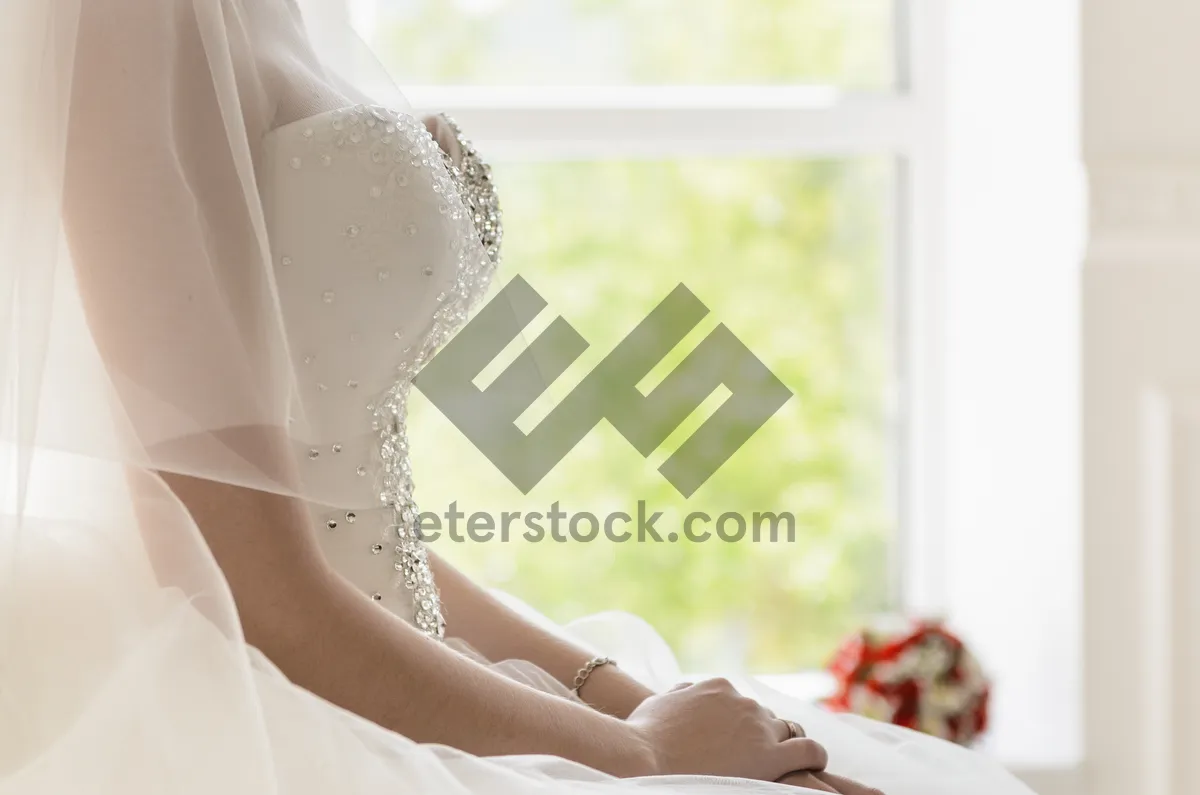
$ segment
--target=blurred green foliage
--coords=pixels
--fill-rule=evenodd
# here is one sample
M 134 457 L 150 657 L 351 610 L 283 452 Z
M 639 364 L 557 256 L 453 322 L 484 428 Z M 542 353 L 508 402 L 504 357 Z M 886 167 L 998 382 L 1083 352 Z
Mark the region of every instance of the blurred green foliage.
M 613 84 L 830 84 L 854 90 L 885 90 L 896 83 L 893 0 L 378 0 L 385 7 L 385 24 L 378 33 L 379 50 L 393 73 L 412 83 L 548 85 Z
M 685 670 L 779 672 L 822 665 L 836 642 L 869 615 L 889 606 L 894 454 L 890 407 L 894 368 L 890 292 L 895 166 L 887 156 L 831 159 L 714 157 L 496 164 L 507 233 L 501 283 L 519 272 L 549 301 L 548 315 L 565 317 L 592 346 L 530 414 L 534 415 L 567 391 L 681 281 L 711 309 L 710 316 L 651 377 L 664 375 L 719 322 L 729 327 L 796 395 L 690 499 L 683 499 L 655 469 L 715 409 L 720 396 L 712 398 L 647 461 L 606 423 L 594 430 L 530 495 L 521 495 L 421 395 L 414 396 L 411 425 L 418 498 L 424 511 L 443 512 L 452 501 L 465 512 L 547 511 L 556 500 L 565 512 L 636 513 L 638 500 L 665 514 L 655 527 L 665 536 L 691 511 L 792 512 L 799 526 L 796 541 L 677 543 L 528 543 L 518 537 L 508 543 L 435 543 L 436 550 L 487 583 L 508 590 L 560 622 L 609 608 L 643 616 L 673 645 Z M 834 16 L 827 2 L 688 2 L 631 2 L 565 1 L 582 30 L 598 14 L 627 33 L 633 78 L 708 81 L 749 76 L 793 81 L 841 70 L 851 43 L 822 27 L 821 46 L 802 52 L 806 33 L 793 39 L 779 28 Z M 452 82 L 501 82 L 488 55 L 488 24 L 499 24 L 507 7 L 537 4 L 492 2 L 488 13 L 472 16 L 446 0 L 412 0 L 381 29 L 386 53 L 402 51 L 432 73 Z M 689 30 L 720 22 L 719 46 L 688 43 Z M 733 7 L 778 10 L 777 25 L 764 25 L 762 15 L 732 13 Z M 752 53 L 754 69 L 734 68 Z

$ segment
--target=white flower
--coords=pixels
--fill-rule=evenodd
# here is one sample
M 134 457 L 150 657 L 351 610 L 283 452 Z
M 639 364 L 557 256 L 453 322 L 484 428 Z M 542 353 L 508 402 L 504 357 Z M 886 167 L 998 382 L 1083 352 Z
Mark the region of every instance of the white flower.
M 896 660 L 891 663 L 895 682 L 903 681 L 907 679 L 920 676 L 922 649 L 918 646 L 911 646 L 904 649 L 898 656 Z
M 902 659 L 892 662 L 881 662 L 874 665 L 871 670 L 871 676 L 882 684 L 895 684 L 905 680 L 910 677 L 911 673 L 904 669 L 910 666 L 902 666 Z
M 923 712 L 919 715 L 917 727 L 922 732 L 943 739 L 952 739 L 949 723 L 938 716 L 927 714 Z
M 973 692 L 981 692 L 987 681 L 981 667 L 976 659 L 969 654 L 964 653 L 960 658 L 960 670 L 962 677 L 961 679 L 963 686 L 969 689 Z
M 942 641 L 928 641 L 919 645 L 920 652 L 917 663 L 918 676 L 927 681 L 935 681 L 944 675 L 951 667 L 953 660 L 950 649 Z
M 876 720 L 890 723 L 895 713 L 894 707 L 885 697 L 866 687 L 859 686 L 850 689 L 848 703 L 851 712 Z
M 958 685 L 934 685 L 927 689 L 922 700 L 922 713 L 928 711 L 941 715 L 957 714 L 965 709 L 973 700 L 972 694 L 966 689 Z

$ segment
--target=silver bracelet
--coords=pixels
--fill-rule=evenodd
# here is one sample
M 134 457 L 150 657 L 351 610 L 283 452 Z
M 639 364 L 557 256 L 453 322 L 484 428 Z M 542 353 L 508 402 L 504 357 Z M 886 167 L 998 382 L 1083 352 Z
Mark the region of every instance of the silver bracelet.
M 608 657 L 604 656 L 600 656 L 594 658 L 589 661 L 580 669 L 575 678 L 571 691 L 577 698 L 580 694 L 580 690 L 594 671 L 598 668 L 604 665 L 609 664 L 615 665 L 615 661 Z

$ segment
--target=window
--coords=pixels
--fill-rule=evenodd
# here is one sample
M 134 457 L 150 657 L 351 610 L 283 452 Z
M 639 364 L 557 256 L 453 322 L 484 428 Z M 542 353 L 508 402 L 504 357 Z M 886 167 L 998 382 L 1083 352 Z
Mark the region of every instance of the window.
M 931 432 L 913 407 L 932 371 L 924 351 L 925 274 L 913 268 L 937 221 L 935 104 L 913 94 L 908 58 L 918 26 L 888 0 L 359 0 L 351 5 L 359 29 L 418 108 L 451 112 L 493 164 L 505 215 L 505 263 L 498 284 L 519 272 L 550 304 L 537 326 L 561 314 L 591 345 L 560 381 L 576 382 L 678 284 L 683 283 L 711 310 L 708 319 L 663 363 L 665 373 L 719 323 L 724 324 L 794 392 L 794 397 L 690 499 L 683 499 L 656 469 L 720 404 L 714 395 L 655 453 L 645 459 L 608 425 L 600 425 L 528 495 L 522 495 L 421 396 L 414 397 L 411 428 L 418 501 L 424 511 L 549 511 L 555 502 L 565 514 L 660 511 L 659 535 L 678 529 L 687 513 L 791 513 L 796 519 L 796 539 L 689 542 L 524 541 L 517 532 L 507 543 L 434 543 L 438 553 L 562 622 L 603 609 L 626 609 L 647 619 L 673 645 L 685 669 L 780 673 L 821 666 L 842 636 L 916 592 L 907 573 L 920 570 L 920 550 L 937 524 L 921 497 L 936 462 L 914 458 L 911 435 Z
M 538 86 L 689 85 L 833 85 L 846 89 L 890 89 L 896 82 L 893 11 L 887 0 L 583 0 L 378 0 L 363 7 L 375 44 L 393 73 L 438 85 Z

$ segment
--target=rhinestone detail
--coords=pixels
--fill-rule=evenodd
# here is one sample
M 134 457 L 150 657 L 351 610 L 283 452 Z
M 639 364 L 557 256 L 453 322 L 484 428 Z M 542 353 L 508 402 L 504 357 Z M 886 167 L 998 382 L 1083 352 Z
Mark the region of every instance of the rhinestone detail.
M 453 277 L 437 297 L 439 302 L 426 329 L 414 329 L 411 337 L 398 329 L 393 336 L 405 339 L 404 360 L 396 369 L 395 381 L 381 393 L 372 393 L 367 404 L 370 427 L 378 434 L 377 459 L 345 462 L 362 478 L 372 477 L 373 489 L 385 511 L 383 537 L 368 546 L 373 556 L 392 549 L 393 588 L 409 590 L 417 629 L 434 638 L 444 638 L 445 622 L 427 551 L 421 538 L 406 428 L 408 399 L 413 378 L 450 335 L 465 322 L 473 305 L 483 298 L 499 259 L 501 216 L 490 171 L 453 121 L 447 119 L 464 155 L 457 164 L 440 147 L 421 120 L 377 106 L 361 105 L 334 114 L 332 128 L 319 128 L 305 139 L 312 148 L 303 162 L 330 166 L 334 161 L 364 169 L 374 182 L 367 189 L 375 207 L 341 228 L 343 243 L 351 260 L 374 261 L 373 275 L 380 281 L 389 279 L 389 271 L 377 257 L 388 252 L 379 245 L 393 229 L 412 237 L 419 233 L 416 223 L 397 217 L 387 196 L 411 184 L 432 190 L 448 242 L 445 267 L 453 266 Z M 345 511 L 335 518 L 326 517 L 330 530 L 342 522 L 353 525 L 362 512 Z M 418 266 L 429 275 L 443 263 L 426 261 Z M 325 303 L 334 303 L 333 289 L 320 294 Z M 367 590 L 375 602 L 385 601 L 383 592 Z M 360 385 L 352 379 L 341 381 L 352 390 Z
M 442 152 L 444 161 L 455 183 L 456 192 L 469 209 L 472 222 L 483 247 L 494 267 L 499 263 L 503 236 L 503 215 L 489 165 L 481 159 L 473 144 L 466 138 L 458 124 L 449 116 L 441 113 L 441 118 L 447 123 L 456 137 L 462 151 L 461 163 L 455 164 L 449 154 Z M 438 210 L 443 213 L 445 205 L 440 205 Z
M 391 509 L 391 529 L 395 539 L 393 569 L 397 573 L 395 584 L 410 590 L 414 611 L 414 623 L 420 631 L 439 639 L 445 636 L 445 624 L 440 607 L 440 597 L 435 584 L 427 553 L 418 529 L 418 510 L 414 495 L 414 487 L 406 428 L 407 399 L 411 385 L 410 377 L 400 380 L 380 401 L 374 413 L 379 426 L 380 452 L 382 463 L 379 491 L 380 502 Z

